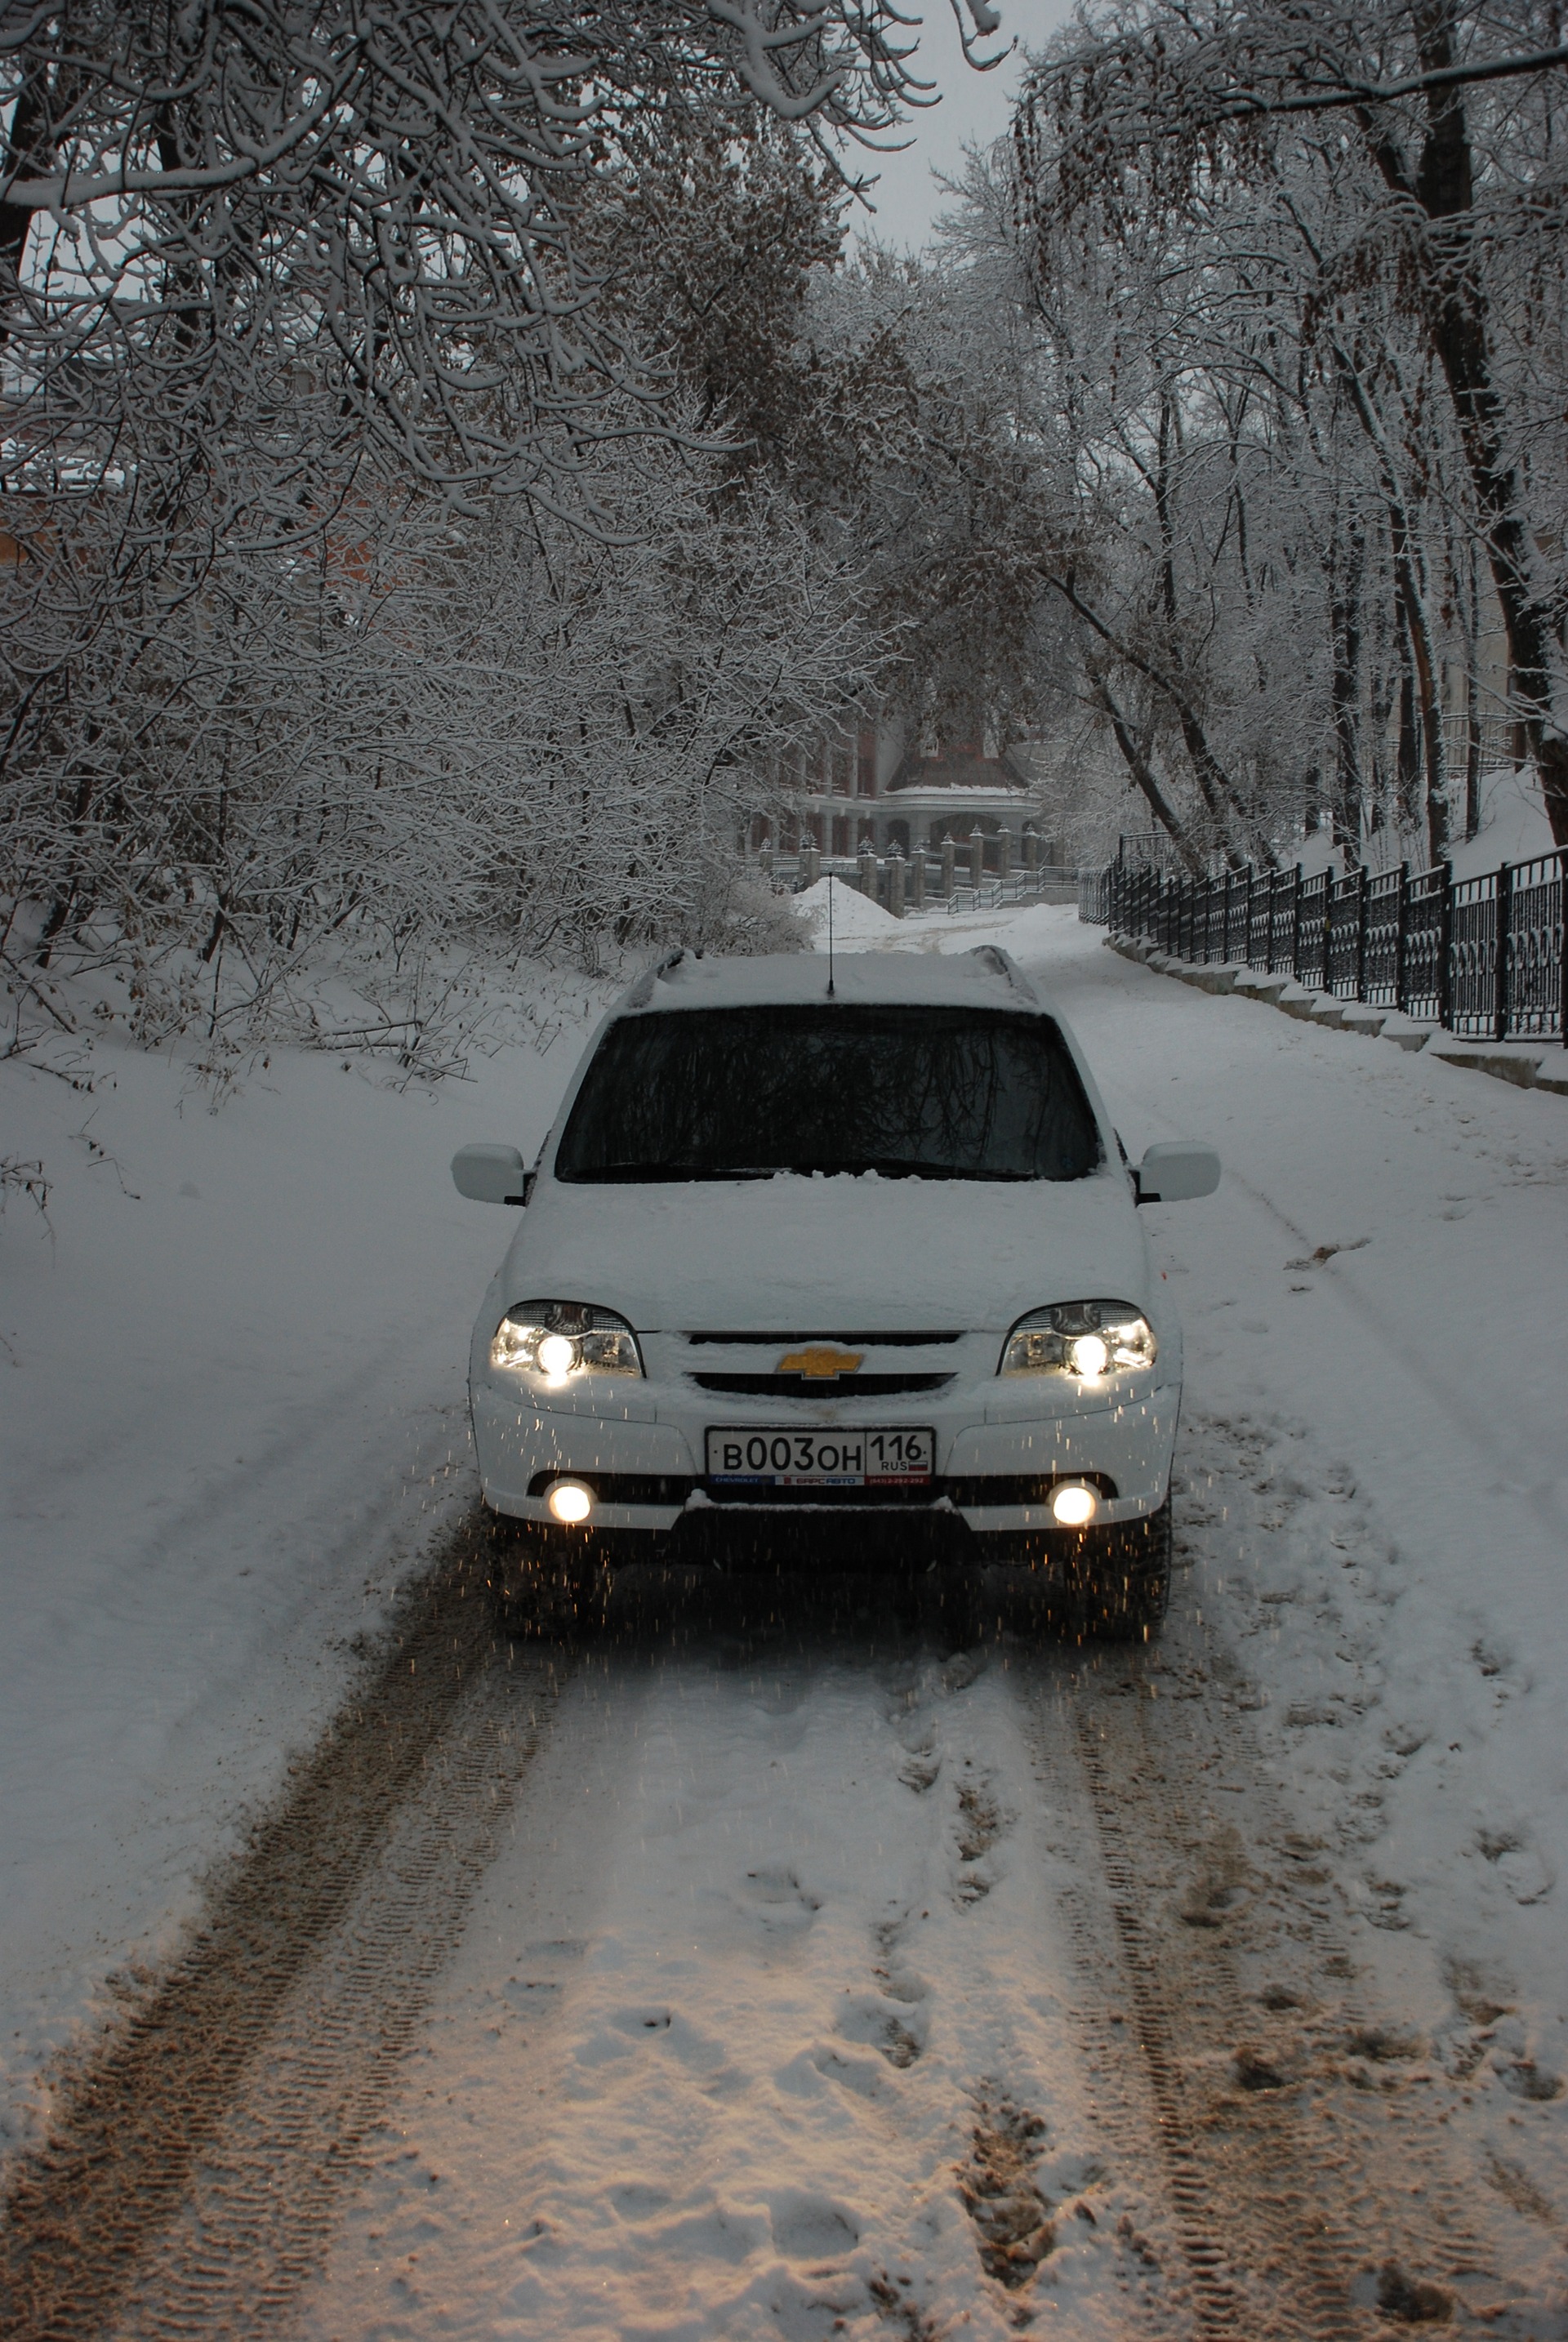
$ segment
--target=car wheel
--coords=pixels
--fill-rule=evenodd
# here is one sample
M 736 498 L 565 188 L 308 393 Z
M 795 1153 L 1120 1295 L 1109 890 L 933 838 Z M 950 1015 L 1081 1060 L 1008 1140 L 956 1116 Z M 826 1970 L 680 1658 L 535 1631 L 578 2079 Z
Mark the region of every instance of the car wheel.
M 1075 1606 L 1080 1631 L 1089 1639 L 1124 1644 L 1155 1640 L 1168 1608 L 1172 1567 L 1172 1505 L 1170 1495 L 1155 1514 L 1101 1533 L 1080 1556 L 1075 1570 Z
M 597 1542 L 592 1536 L 496 1516 L 493 1522 L 487 1585 L 497 1630 L 513 1638 L 569 1636 L 580 1640 L 602 1626 L 610 1577 Z

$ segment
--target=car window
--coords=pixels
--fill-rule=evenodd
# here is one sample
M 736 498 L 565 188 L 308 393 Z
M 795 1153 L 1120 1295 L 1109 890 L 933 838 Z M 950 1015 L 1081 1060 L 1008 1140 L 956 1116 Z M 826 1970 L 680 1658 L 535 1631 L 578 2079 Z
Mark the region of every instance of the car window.
M 819 1003 L 666 1012 L 619 1018 L 607 1028 L 591 1062 L 557 1151 L 554 1176 L 566 1182 L 692 1180 L 819 1172 L 978 1180 L 1073 1180 L 1094 1171 L 1102 1157 L 1098 1132 L 1078 1074 L 1056 1026 L 1048 1016 L 979 1008 Z

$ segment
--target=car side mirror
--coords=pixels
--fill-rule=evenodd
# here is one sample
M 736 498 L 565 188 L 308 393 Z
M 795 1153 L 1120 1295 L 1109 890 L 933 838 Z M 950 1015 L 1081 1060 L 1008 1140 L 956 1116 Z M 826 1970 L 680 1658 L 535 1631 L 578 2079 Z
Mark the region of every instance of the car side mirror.
M 451 1173 L 459 1193 L 468 1199 L 484 1203 L 525 1205 L 534 1184 L 534 1175 L 525 1170 L 522 1155 L 514 1147 L 497 1144 L 478 1143 L 464 1146 L 452 1157 Z
M 1173 1202 L 1200 1198 L 1216 1191 L 1222 1169 L 1216 1150 L 1198 1142 L 1174 1141 L 1150 1146 L 1134 1173 L 1137 1203 Z

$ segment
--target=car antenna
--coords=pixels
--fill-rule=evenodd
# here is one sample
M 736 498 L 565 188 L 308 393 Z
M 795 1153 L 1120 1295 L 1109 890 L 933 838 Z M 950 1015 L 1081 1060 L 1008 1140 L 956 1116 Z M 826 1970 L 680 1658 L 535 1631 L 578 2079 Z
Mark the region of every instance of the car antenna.
M 829 967 L 828 972 L 827 997 L 832 998 L 835 996 L 834 972 L 834 898 L 833 895 L 834 875 L 830 872 L 828 879 L 828 900 L 827 905 Z

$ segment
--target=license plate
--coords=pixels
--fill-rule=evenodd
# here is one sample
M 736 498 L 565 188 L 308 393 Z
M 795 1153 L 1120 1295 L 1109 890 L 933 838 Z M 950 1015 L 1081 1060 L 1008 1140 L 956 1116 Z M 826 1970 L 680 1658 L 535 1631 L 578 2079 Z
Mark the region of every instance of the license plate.
M 706 1430 L 706 1465 L 709 1482 L 728 1486 L 865 1487 L 928 1485 L 934 1472 L 934 1436 L 933 1429 L 846 1429 L 829 1432 L 764 1428 Z

